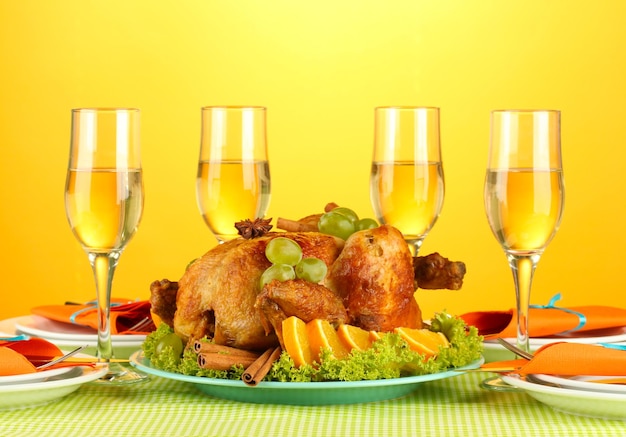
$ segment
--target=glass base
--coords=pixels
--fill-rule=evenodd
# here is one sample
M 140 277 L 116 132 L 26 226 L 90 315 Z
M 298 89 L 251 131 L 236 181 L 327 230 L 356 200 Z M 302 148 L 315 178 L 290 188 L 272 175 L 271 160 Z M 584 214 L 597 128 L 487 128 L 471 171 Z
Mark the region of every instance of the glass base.
M 486 389 L 491 391 L 506 392 L 518 392 L 523 391 L 518 388 L 510 385 L 505 382 L 501 377 L 497 376 L 489 378 L 482 381 L 480 385 L 481 388 Z
M 109 371 L 102 377 L 94 381 L 95 384 L 110 385 L 124 385 L 145 382 L 149 380 L 149 376 L 144 374 L 139 373 L 125 367 L 116 363 L 109 363 Z

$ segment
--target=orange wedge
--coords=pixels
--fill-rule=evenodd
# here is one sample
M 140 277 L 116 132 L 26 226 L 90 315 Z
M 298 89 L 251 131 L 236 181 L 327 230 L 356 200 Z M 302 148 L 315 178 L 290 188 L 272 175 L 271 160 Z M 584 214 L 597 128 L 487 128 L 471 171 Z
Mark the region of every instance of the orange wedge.
M 400 327 L 393 330 L 402 337 L 409 345 L 412 350 L 422 353 L 428 357 L 436 355 L 438 352 L 440 347 L 449 347 L 449 342 L 443 333 L 435 332 L 425 329 L 417 329 Z
M 306 329 L 311 350 L 314 359 L 319 362 L 319 360 L 321 349 L 325 348 L 330 349 L 334 358 L 339 359 L 346 358 L 349 353 L 348 349 L 344 346 L 332 325 L 327 320 L 321 319 L 315 319 L 306 324 Z
M 368 349 L 371 345 L 372 341 L 370 338 L 369 332 L 355 326 L 346 324 L 341 324 L 337 330 L 337 334 L 340 340 L 346 348 L 350 351 L 353 349 L 364 350 Z
M 373 331 L 369 331 L 369 338 L 372 343 L 376 341 L 377 340 L 382 339 L 382 337 L 387 333 L 371 330 Z
M 282 322 L 282 333 L 284 346 L 287 352 L 293 360 L 296 367 L 300 367 L 304 364 L 311 364 L 313 359 L 307 333 L 307 328 L 305 322 L 295 316 L 291 316 Z

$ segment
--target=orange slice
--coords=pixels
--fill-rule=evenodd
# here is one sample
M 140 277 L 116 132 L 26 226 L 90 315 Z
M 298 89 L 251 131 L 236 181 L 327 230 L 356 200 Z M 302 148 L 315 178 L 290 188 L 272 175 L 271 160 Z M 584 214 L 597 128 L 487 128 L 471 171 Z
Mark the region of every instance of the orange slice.
M 372 343 L 376 341 L 377 340 L 382 339 L 385 334 L 386 336 L 386 333 L 384 332 L 375 331 L 371 330 L 373 331 L 369 331 L 369 338 Z
M 443 333 L 435 332 L 425 329 L 417 329 L 400 327 L 393 330 L 402 337 L 409 345 L 412 350 L 422 353 L 428 357 L 436 355 L 438 352 L 440 347 L 449 347 L 449 342 Z
M 296 367 L 299 367 L 305 364 L 310 364 L 313 362 L 313 358 L 308 338 L 306 325 L 304 321 L 294 316 L 292 316 L 282 321 L 282 333 L 284 346 L 287 352 L 293 360 Z
M 364 350 L 368 349 L 371 345 L 372 341 L 369 332 L 355 326 L 346 324 L 341 324 L 337 330 L 337 334 L 340 340 L 349 351 L 353 349 Z
M 348 349 L 344 346 L 332 325 L 327 320 L 321 319 L 315 319 L 306 324 L 306 329 L 311 350 L 314 359 L 319 362 L 320 353 L 322 348 L 329 348 L 335 359 L 341 359 L 346 358 L 349 353 Z

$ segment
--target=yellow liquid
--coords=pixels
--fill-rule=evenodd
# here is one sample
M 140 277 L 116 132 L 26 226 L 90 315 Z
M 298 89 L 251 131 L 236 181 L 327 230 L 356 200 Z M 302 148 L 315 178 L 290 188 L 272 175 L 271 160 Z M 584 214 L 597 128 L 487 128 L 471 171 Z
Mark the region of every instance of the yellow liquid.
M 549 171 L 535 171 L 524 169 L 516 169 L 508 171 L 488 171 L 486 176 L 485 193 L 485 203 L 487 216 L 492 230 L 497 239 L 506 251 L 522 253 L 531 251 L 542 251 L 554 236 L 561 221 L 564 198 L 564 192 L 562 172 L 557 170 Z
M 205 221 L 211 231 L 219 239 L 223 240 L 237 237 L 237 231 L 233 224 L 239 221 L 247 219 L 253 220 L 259 217 L 263 217 L 269 204 L 270 196 L 270 180 L 269 165 L 267 161 L 245 162 L 237 161 L 209 162 L 203 161 L 199 163 L 197 179 L 197 198 L 199 207 Z
M 375 212 L 379 221 L 394 226 L 402 232 L 407 240 L 418 239 L 425 237 L 435 223 L 442 209 L 445 189 L 442 164 L 431 162 L 422 164 L 411 162 L 379 163 L 374 162 L 372 166 L 372 171 L 370 181 L 370 188 Z
M 134 234 L 140 221 L 143 208 L 143 198 L 142 175 L 141 170 L 117 171 L 113 169 L 83 170 L 70 169 L 67 177 L 65 197 L 66 213 L 73 233 L 85 249 L 91 252 L 106 252 L 123 249 Z

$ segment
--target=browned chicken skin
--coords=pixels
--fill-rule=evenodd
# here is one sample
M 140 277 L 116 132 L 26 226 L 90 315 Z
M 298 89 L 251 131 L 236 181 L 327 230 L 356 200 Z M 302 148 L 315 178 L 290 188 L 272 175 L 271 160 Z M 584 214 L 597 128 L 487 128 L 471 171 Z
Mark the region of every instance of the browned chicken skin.
M 421 312 L 415 298 L 413 260 L 407 244 L 402 235 L 396 228 L 388 225 L 382 225 L 377 228 L 354 233 L 346 241 L 345 246 L 329 272 L 326 281 L 327 286 L 338 293 L 342 297 L 352 324 L 367 330 L 390 331 L 397 327 L 422 328 Z
M 466 268 L 464 262 L 453 262 L 435 252 L 426 256 L 418 256 L 413 259 L 413 265 L 415 276 L 415 288 L 430 289 L 442 289 L 459 290 L 462 286 L 464 276 L 466 272 Z
M 293 239 L 301 246 L 304 256 L 320 258 L 329 265 L 335 260 L 339 252 L 334 238 L 320 233 L 281 233 L 268 234 L 251 240 L 237 239 L 218 245 L 192 264 L 179 281 L 173 328 L 178 335 L 187 340 L 200 338 L 207 336 L 218 344 L 253 350 L 263 350 L 278 344 L 275 333 L 266 334 L 259 312 L 254 306 L 259 292 L 259 279 L 263 271 L 271 265 L 265 255 L 265 248 L 268 241 L 277 236 L 281 236 Z
M 421 313 L 414 296 L 415 288 L 441 288 L 460 289 L 466 266 L 460 262 L 451 262 L 437 254 L 412 258 L 400 232 L 390 226 L 384 225 L 378 228 L 355 233 L 345 243 L 345 247 L 333 237 L 315 232 L 276 232 L 249 240 L 239 238 L 214 247 L 189 267 L 178 283 L 165 280 L 153 282 L 150 286 L 152 310 L 184 340 L 194 340 L 207 336 L 219 344 L 252 350 L 262 350 L 279 345 L 281 321 L 293 314 L 306 321 L 316 318 L 328 319 L 333 323 L 351 323 L 368 330 L 389 331 L 396 327 L 422 327 Z M 268 241 L 278 236 L 291 238 L 300 244 L 304 256 L 321 258 L 330 268 L 324 285 L 308 283 L 300 280 L 269 283 L 260 291 L 259 280 L 262 273 L 270 264 L 264 253 Z
M 340 297 L 325 286 L 299 279 L 282 282 L 275 280 L 264 286 L 257 298 L 256 305 L 261 315 L 261 319 L 267 333 L 276 332 L 282 347 L 282 321 L 291 316 L 295 316 L 306 322 L 319 318 L 325 319 L 335 326 L 348 322 L 348 315 Z

